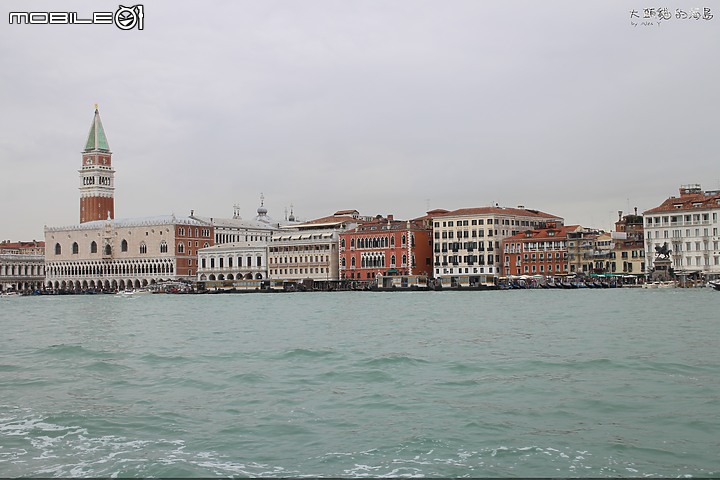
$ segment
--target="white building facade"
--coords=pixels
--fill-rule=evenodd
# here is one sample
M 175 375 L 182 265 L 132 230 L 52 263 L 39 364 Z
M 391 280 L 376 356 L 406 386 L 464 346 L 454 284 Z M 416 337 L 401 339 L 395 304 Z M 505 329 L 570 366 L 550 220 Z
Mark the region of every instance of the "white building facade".
M 0 253 L 0 292 L 6 292 L 13 291 L 17 292 L 42 289 L 45 276 L 45 263 L 44 255 L 32 254 L 24 254 L 14 253 L 10 254 Z
M 138 288 L 166 280 L 177 280 L 194 281 L 196 276 L 198 250 L 213 245 L 213 227 L 190 217 L 168 216 L 92 221 L 65 227 L 45 227 L 45 255 L 46 273 L 45 284 L 47 289 L 67 291 L 76 293 L 91 290 L 111 291 Z
M 674 273 L 681 275 L 700 275 L 709 280 L 720 278 L 720 191 L 702 191 L 701 186 L 697 184 L 680 186 L 680 197 L 669 197 L 660 206 L 643 212 L 644 220 L 646 263 L 648 272 L 652 270 L 657 250 L 665 244 L 672 252 L 670 256 Z
M 300 284 L 323 288 L 330 288 L 332 284 L 340 280 L 339 234 L 357 226 L 360 222 L 368 219 L 360 216 L 356 210 L 341 210 L 332 215 L 292 226 L 283 227 L 282 231 L 274 234 L 268 248 L 268 264 L 269 278 L 277 284 Z
M 432 219 L 433 231 L 434 277 L 443 283 L 450 283 L 442 280 L 455 279 L 460 276 L 469 277 L 469 284 L 491 283 L 493 278 L 503 274 L 501 244 L 504 239 L 525 230 L 542 228 L 548 221 L 560 226 L 564 223 L 562 218 L 535 210 L 522 208 L 488 207 L 466 208 L 452 211 L 436 210 L 427 213 Z
M 285 232 L 274 235 L 268 247 L 269 277 L 273 280 L 281 282 L 298 284 L 310 281 L 314 283 L 335 282 L 339 280 L 339 232 L 335 230 L 315 230 L 313 231 L 305 231 Z
M 297 223 L 292 215 L 286 220 L 277 222 L 270 217 L 264 205 L 264 197 L 261 196 L 261 204 L 254 219 L 244 220 L 240 217 L 237 205 L 232 218 L 194 217 L 212 225 L 214 229 L 216 245 L 199 251 L 197 281 L 206 282 L 248 280 L 266 280 L 268 276 L 268 245 L 273 235 L 282 229 Z

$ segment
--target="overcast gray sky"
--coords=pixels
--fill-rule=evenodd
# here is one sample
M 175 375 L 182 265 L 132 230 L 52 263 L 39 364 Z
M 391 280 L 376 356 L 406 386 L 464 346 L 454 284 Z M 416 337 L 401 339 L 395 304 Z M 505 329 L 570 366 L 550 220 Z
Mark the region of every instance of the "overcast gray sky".
M 643 27 L 643 8 L 667 6 L 670 10 L 713 7 L 715 2 L 622 0 L 618 1 L 342 0 L 144 1 L 144 30 L 123 31 L 112 25 L 8 25 L 10 11 L 75 11 L 83 19 L 94 11 L 116 11 L 117 1 L 1 1 L 0 40 L 0 239 L 20 240 L 43 239 L 43 227 L 78 223 L 80 156 L 97 102 L 116 166 L 116 218 L 195 212 L 207 216 L 230 216 L 237 202 L 245 219 L 254 215 L 262 191 L 271 216 L 281 219 L 291 203 L 298 218 L 311 219 L 352 207 L 367 215 L 393 214 L 398 218 L 418 217 L 429 208 L 454 209 L 492 204 L 535 208 L 564 217 L 568 223 L 608 229 L 620 210 L 653 208 L 684 183 L 701 183 L 705 189 L 720 189 L 717 128 L 720 103 L 720 6 L 709 20 L 673 19 Z

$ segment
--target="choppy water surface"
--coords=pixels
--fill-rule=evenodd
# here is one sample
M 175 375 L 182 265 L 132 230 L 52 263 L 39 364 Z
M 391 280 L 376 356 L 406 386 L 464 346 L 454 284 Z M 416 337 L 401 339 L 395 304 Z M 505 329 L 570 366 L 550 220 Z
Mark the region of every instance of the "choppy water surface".
M 720 293 L 708 290 L 619 290 L 378 293 L 361 292 L 184 296 L 151 295 L 126 299 L 112 296 L 0 298 L 0 476 L 373 476 L 466 476 L 703 477 L 720 475 L 720 362 L 718 325 Z

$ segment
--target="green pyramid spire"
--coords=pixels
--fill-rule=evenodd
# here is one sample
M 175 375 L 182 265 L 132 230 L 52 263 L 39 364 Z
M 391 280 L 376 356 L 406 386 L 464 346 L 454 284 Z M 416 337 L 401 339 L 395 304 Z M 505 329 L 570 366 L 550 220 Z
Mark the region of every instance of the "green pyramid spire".
M 96 105 L 94 117 L 88 136 L 85 148 L 85 152 L 97 150 L 109 152 L 109 148 L 106 136 L 100 119 L 99 112 Z

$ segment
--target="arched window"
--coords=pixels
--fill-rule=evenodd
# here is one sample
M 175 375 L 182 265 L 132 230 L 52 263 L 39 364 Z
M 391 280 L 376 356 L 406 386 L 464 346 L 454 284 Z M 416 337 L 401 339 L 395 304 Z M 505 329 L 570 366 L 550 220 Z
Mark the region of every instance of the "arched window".
M 394 236 L 391 236 L 390 239 L 390 246 L 393 247 L 395 246 L 395 241 Z
M 404 253 L 402 257 L 402 266 L 406 266 L 407 262 L 407 257 Z
M 160 253 L 167 253 L 168 249 L 167 243 L 163 240 L 160 244 Z
M 55 248 L 55 253 L 56 255 L 60 255 L 61 253 L 61 245 L 58 243 L 56 243 Z
M 206 267 L 206 259 L 204 258 L 202 258 L 201 261 L 202 268 L 205 269 Z
M 210 259 L 210 269 L 215 268 L 215 259 L 216 258 L 212 257 Z
M 180 242 L 179 244 L 178 242 L 178 253 L 184 253 L 184 244 Z
M 204 243 L 204 248 L 205 248 L 209 247 L 209 243 L 207 242 Z
M 72 253 L 74 254 L 78 254 L 79 252 L 79 247 L 77 243 L 78 242 L 74 242 L 72 246 Z
M 140 254 L 146 254 L 147 252 L 147 245 L 143 242 L 141 242 L 139 249 Z
M 262 258 L 261 256 L 257 256 L 256 261 L 257 259 L 257 266 L 260 267 L 262 266 Z
M 128 243 L 124 238 L 121 243 L 121 252 L 127 252 L 128 250 Z
M 401 245 L 404 246 L 406 245 L 406 239 L 405 235 L 402 235 L 401 241 Z
M 343 257 L 341 259 L 341 265 L 342 267 L 346 267 L 346 259 L 347 258 Z
M 228 257 L 228 268 L 232 268 L 233 266 L 233 257 Z
M 112 252 L 112 249 L 110 245 L 108 243 L 106 246 L 105 244 L 104 252 L 106 256 L 110 256 Z
M 354 248 L 355 246 L 355 239 L 353 238 L 351 238 L 350 245 L 351 248 Z
M 341 240 L 341 248 L 345 248 L 345 240 L 343 237 Z
M 391 257 L 391 262 L 390 266 L 393 267 L 397 266 L 396 265 L 396 256 L 393 254 Z
M 356 261 L 355 257 L 352 257 L 351 260 L 351 267 L 355 267 L 356 265 Z
M 97 253 L 97 243 L 94 241 L 93 241 L 90 246 L 90 252 L 93 253 Z

